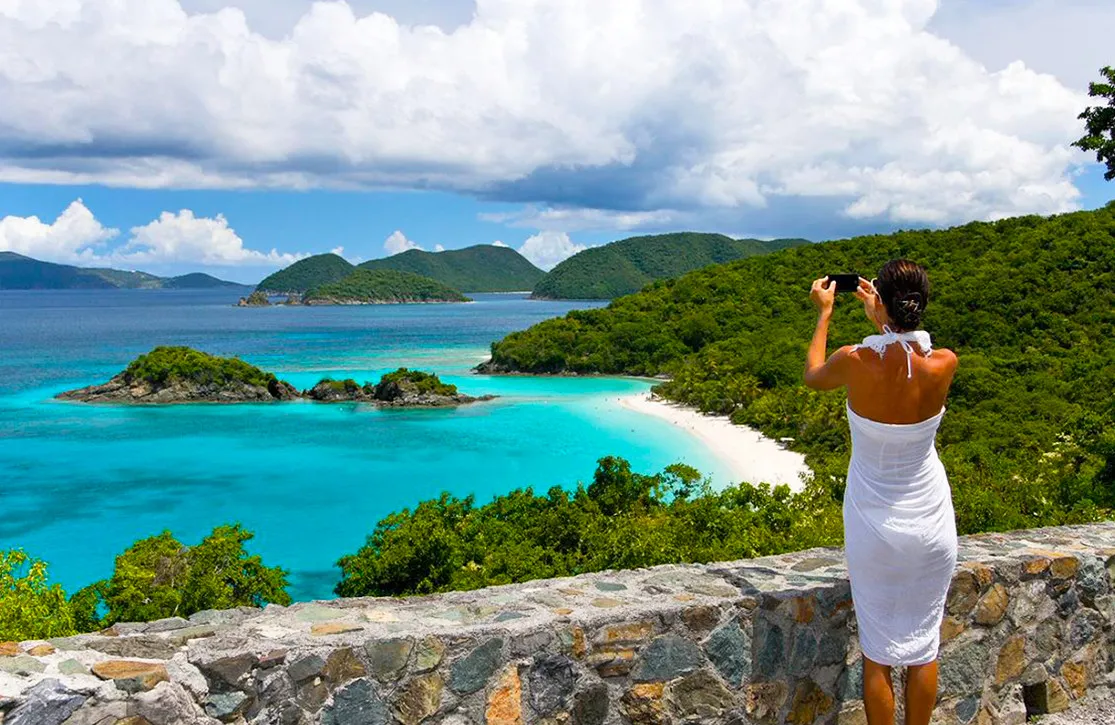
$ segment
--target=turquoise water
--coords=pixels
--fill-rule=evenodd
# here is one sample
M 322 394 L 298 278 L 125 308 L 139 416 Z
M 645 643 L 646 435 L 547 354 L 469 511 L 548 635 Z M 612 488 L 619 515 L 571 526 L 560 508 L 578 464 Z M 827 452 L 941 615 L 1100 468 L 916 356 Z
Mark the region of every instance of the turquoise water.
M 590 480 L 598 457 L 619 454 L 641 472 L 654 472 L 673 462 L 687 462 L 719 481 L 724 469 L 699 441 L 665 422 L 619 408 L 614 398 L 647 389 L 649 382 L 631 379 L 502 377 L 475 376 L 469 369 L 485 358 L 488 345 L 508 332 L 589 304 L 529 301 L 522 295 L 479 295 L 475 304 L 323 308 L 234 308 L 235 292 L 117 291 L 0 292 L 0 549 L 18 546 L 49 562 L 52 579 L 72 591 L 110 573 L 114 556 L 138 539 L 169 529 L 185 543 L 195 543 L 218 523 L 240 522 L 257 535 L 249 549 L 290 570 L 294 598 L 329 598 L 340 573 L 333 565 L 339 556 L 356 551 L 381 517 L 447 491 L 459 496 L 473 494 L 480 503 L 519 487 L 571 486 Z M 92 406 L 51 400 L 56 392 L 108 379 L 139 354 L 158 344 L 185 344 L 217 354 L 239 356 L 304 388 L 326 375 L 369 380 L 402 365 L 434 371 L 469 394 L 495 393 L 500 399 L 454 410 L 386 411 L 350 404 L 193 405 L 156 407 Z

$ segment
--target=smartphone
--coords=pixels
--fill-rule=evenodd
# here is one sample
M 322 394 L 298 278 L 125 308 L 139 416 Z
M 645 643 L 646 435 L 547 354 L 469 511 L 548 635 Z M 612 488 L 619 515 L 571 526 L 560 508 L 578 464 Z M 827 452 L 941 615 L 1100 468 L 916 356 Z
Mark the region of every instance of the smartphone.
M 836 284 L 836 292 L 854 292 L 858 289 L 860 276 L 856 274 L 833 274 L 828 276 L 830 280 Z

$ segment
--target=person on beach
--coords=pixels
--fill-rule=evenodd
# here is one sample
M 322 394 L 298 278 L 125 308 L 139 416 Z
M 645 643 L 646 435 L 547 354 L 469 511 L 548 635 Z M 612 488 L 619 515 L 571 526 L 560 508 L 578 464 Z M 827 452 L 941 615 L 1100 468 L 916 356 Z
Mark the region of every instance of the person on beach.
M 947 592 L 956 566 L 957 536 L 950 486 L 935 447 L 936 433 L 943 417 L 946 397 L 957 367 L 957 356 L 949 350 L 932 348 L 929 333 L 919 329 L 929 296 L 929 281 L 924 267 L 902 258 L 885 264 L 873 283 L 861 278 L 855 294 L 878 332 L 857 345 L 842 347 L 826 360 L 827 335 L 836 295 L 835 283 L 826 277 L 812 282 L 811 297 L 820 314 L 806 360 L 805 385 L 818 390 L 845 389 L 852 446 L 843 510 L 847 561 L 858 631 L 864 658 L 863 690 L 868 725 L 894 725 L 895 711 L 891 672 L 893 666 L 907 666 L 905 716 L 907 725 L 928 725 L 936 701 L 940 631 Z

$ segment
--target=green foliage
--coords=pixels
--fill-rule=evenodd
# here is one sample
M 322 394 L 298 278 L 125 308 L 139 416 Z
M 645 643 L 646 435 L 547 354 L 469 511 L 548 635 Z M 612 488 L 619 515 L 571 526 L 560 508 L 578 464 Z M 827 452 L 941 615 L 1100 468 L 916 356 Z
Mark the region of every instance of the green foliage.
M 454 396 L 459 392 L 455 385 L 444 383 L 435 374 L 404 368 L 400 368 L 393 372 L 383 375 L 375 388 L 377 393 L 393 386 L 420 394 L 427 394 L 449 396 Z
M 413 249 L 382 259 L 372 260 L 359 264 L 360 268 L 375 270 L 384 269 L 407 272 L 431 278 L 457 290 L 472 292 L 507 292 L 531 290 L 545 274 L 512 248 L 489 245 L 479 245 L 463 249 L 431 252 Z
M 187 548 L 167 532 L 137 542 L 117 558 L 113 576 L 79 591 L 71 600 L 79 622 L 87 629 L 94 629 L 120 621 L 147 621 L 174 616 L 186 617 L 198 611 L 249 606 L 261 607 L 269 603 L 288 604 L 286 572 L 281 569 L 264 566 L 259 556 L 248 555 L 243 545 L 254 536 L 237 525 L 218 527 L 198 545 Z
M 606 309 L 579 311 L 512 334 L 491 348 L 494 369 L 549 373 L 567 371 L 672 376 L 656 390 L 665 396 L 758 428 L 773 438 L 790 438 L 817 474 L 817 488 L 831 495 L 816 497 L 818 517 L 827 518 L 839 509 L 850 447 L 841 394 L 809 391 L 800 384 L 805 352 L 817 316 L 808 299 L 809 282 L 829 272 L 857 272 L 869 277 L 888 259 L 905 255 L 926 265 L 934 288 L 924 323 L 938 345 L 956 350 L 961 361 L 938 441 L 950 478 L 962 533 L 1088 521 L 1108 515 L 1115 503 L 1114 427 L 1115 349 L 1107 342 L 1115 331 L 1115 204 L 1104 209 L 1045 218 L 1031 216 L 936 231 L 911 231 L 804 246 L 696 271 L 677 279 L 658 282 L 637 294 L 615 300 Z M 859 341 L 872 331 L 852 295 L 841 296 L 837 303 L 830 348 Z
M 417 302 L 465 302 L 469 299 L 456 290 L 430 278 L 392 270 L 378 270 L 358 269 L 339 281 L 311 289 L 303 298 L 303 302 L 394 303 Z
M 44 562 L 32 558 L 20 549 L 0 551 L 0 641 L 17 641 L 67 636 L 76 633 L 74 618 L 64 593 L 59 585 L 48 585 L 47 567 Z
M 1115 180 L 1115 67 L 1108 66 L 1099 70 L 1105 81 L 1089 83 L 1089 96 L 1093 98 L 1106 99 L 1106 105 L 1089 107 L 1078 117 L 1086 122 L 1086 134 L 1072 145 L 1086 151 L 1094 151 L 1099 162 L 1106 165 L 1105 180 Z
M 808 242 L 800 239 L 783 239 L 766 242 L 752 239 L 733 239 L 724 235 L 685 232 L 632 238 L 585 250 L 560 263 L 540 281 L 534 289 L 533 296 L 537 298 L 564 299 L 609 299 L 636 292 L 653 281 L 674 277 L 702 267 L 766 253 Z
M 33 289 L 112 289 L 116 288 L 137 289 L 187 289 L 242 286 L 231 282 L 223 281 L 206 274 L 196 273 L 170 278 L 162 278 L 145 272 L 116 270 L 105 268 L 83 268 L 41 261 L 11 252 L 0 252 L 0 289 L 20 290 Z
M 267 277 L 256 286 L 258 290 L 280 294 L 287 293 L 304 293 L 313 288 L 339 281 L 356 269 L 339 255 L 329 253 L 312 256 L 298 261 L 286 268 Z
M 270 388 L 276 381 L 275 376 L 236 358 L 223 358 L 182 346 L 160 346 L 134 360 L 124 371 L 125 379 L 130 382 L 144 381 L 157 385 L 164 385 L 176 381 L 187 381 L 221 386 L 236 383 Z
M 517 490 L 478 507 L 472 497 L 458 499 L 447 494 L 382 519 L 359 552 L 339 559 L 343 577 L 335 591 L 342 596 L 426 594 L 618 568 L 644 567 L 663 563 L 724 561 L 810 547 L 839 541 L 840 513 L 827 510 L 818 515 L 813 501 L 818 494 L 811 489 L 795 498 L 786 488 L 740 486 L 713 493 L 692 468 L 677 464 L 654 476 L 635 474 L 623 459 L 603 458 L 590 484 L 568 492 L 557 486 L 540 496 L 529 489 Z

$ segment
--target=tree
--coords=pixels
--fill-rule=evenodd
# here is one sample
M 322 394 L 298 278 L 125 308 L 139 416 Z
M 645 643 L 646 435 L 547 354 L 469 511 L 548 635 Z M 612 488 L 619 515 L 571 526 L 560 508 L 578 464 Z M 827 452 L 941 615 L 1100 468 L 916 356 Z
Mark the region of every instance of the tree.
M 20 549 L 0 552 L 0 641 L 38 639 L 70 635 L 75 632 L 74 619 L 61 586 L 47 584 L 47 567 L 44 562 L 32 558 Z
M 1089 86 L 1089 97 L 1107 99 L 1106 105 L 1089 107 L 1078 117 L 1086 123 L 1087 134 L 1072 145 L 1086 151 L 1095 151 L 1098 162 L 1106 164 L 1105 179 L 1109 181 L 1115 179 L 1115 67 L 1109 66 L 1099 71 L 1107 82 L 1092 82 Z
M 290 598 L 286 591 L 286 572 L 280 568 L 264 566 L 259 556 L 249 556 L 243 545 L 254 536 L 238 525 L 218 527 L 199 544 L 193 547 L 184 546 L 168 532 L 136 542 L 117 558 L 113 575 L 110 579 L 98 582 L 77 592 L 71 600 L 77 622 L 85 629 L 93 629 L 120 621 L 147 621 L 174 616 L 185 617 L 204 609 L 226 609 L 242 606 L 262 607 L 268 603 L 289 604 Z

